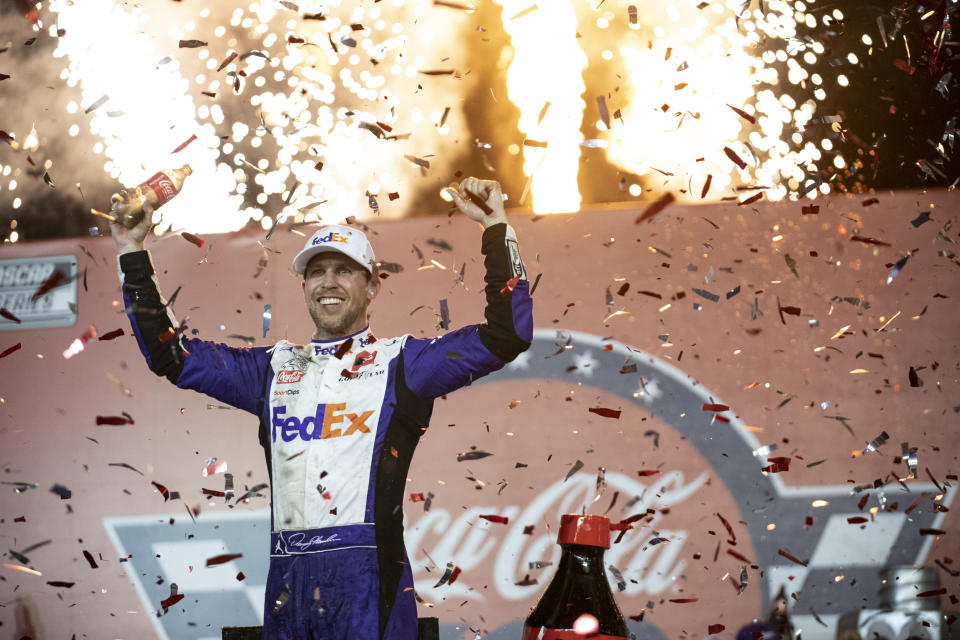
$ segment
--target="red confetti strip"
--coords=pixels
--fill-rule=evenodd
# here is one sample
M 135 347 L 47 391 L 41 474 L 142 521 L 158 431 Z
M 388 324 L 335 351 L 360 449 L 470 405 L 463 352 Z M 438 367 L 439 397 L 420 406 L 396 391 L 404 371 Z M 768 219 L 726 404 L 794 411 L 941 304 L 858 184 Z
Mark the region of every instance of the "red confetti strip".
M 878 198 L 869 198 L 867 199 L 862 201 L 861 204 L 864 208 L 865 207 L 880 203 Z
M 705 403 L 701 406 L 703 411 L 709 411 L 720 412 L 729 410 L 729 406 L 723 404 L 709 403 Z
M 246 577 L 244 573 L 242 571 L 237 573 L 236 579 L 239 581 L 243 581 L 245 578 Z
M 65 274 L 59 270 L 56 270 L 40 285 L 31 298 L 31 303 L 36 303 L 38 299 L 57 286 L 66 278 Z
M 503 516 L 497 515 L 480 515 L 479 517 L 488 521 L 499 524 L 508 524 L 508 518 Z
M 787 471 L 789 471 L 789 468 L 791 457 L 772 457 L 768 459 L 769 465 L 760 470 L 770 473 L 777 473 Z
M 216 70 L 218 72 L 222 70 L 232 61 L 238 56 L 237 52 L 231 52 L 221 63 Z
M 863 496 L 862 496 L 858 503 L 858 508 L 861 512 L 869 499 L 869 495 L 865 495 Z
M 169 500 L 170 494 L 169 490 L 165 486 L 158 483 L 152 480 L 152 483 L 160 492 L 163 497 L 165 502 Z
M 862 516 L 852 516 L 847 518 L 847 522 L 851 524 L 861 524 L 869 521 L 867 518 Z
M 710 624 L 708 627 L 708 635 L 718 634 L 725 629 L 725 625 L 717 623 L 718 624 Z
M 645 477 L 654 475 L 660 473 L 660 470 L 642 470 L 637 472 L 640 477 Z
M 746 164 L 733 150 L 728 147 L 724 146 L 723 150 L 729 159 L 735 163 L 740 169 L 746 169 Z
M 98 341 L 112 340 L 125 334 L 123 328 L 118 328 L 103 335 L 98 337 Z
M 341 359 L 351 348 L 353 344 L 353 338 L 349 338 L 339 345 L 334 355 L 335 359 Z
M 528 525 L 524 527 L 523 531 L 523 535 L 532 535 L 534 531 L 535 525 Z
M 198 247 L 202 247 L 204 245 L 205 241 L 197 236 L 188 232 L 183 231 L 181 234 L 182 237 Z
M 509 295 L 514 289 L 516 285 L 520 280 L 520 276 L 516 276 L 507 281 L 506 285 L 500 290 L 500 294 L 503 296 Z
M 86 550 L 83 550 L 83 554 L 85 558 L 93 569 L 97 569 L 98 565 L 90 552 Z
M 946 588 L 939 588 L 939 589 L 922 592 L 917 594 L 916 597 L 920 598 L 921 597 L 932 597 L 946 594 L 947 590 Z
M 808 566 L 808 563 L 797 558 L 786 550 L 781 547 L 778 551 L 778 555 L 782 556 L 795 563 L 799 564 L 803 566 Z
M 909 75 L 915 74 L 915 67 L 899 58 L 898 58 L 893 61 L 894 66 L 903 71 Z
M 708 174 L 705 181 L 701 194 L 701 199 L 705 198 L 710 188 L 712 181 L 712 174 Z
M 213 490 L 205 488 L 202 488 L 202 492 L 204 496 L 220 497 L 224 497 L 225 495 L 224 491 Z
M 392 192 L 387 194 L 390 201 L 394 200 L 399 199 L 400 195 L 398 192 Z
M 22 343 L 18 343 L 13 346 L 8 348 L 1 353 L 0 354 L 0 358 L 3 358 L 18 350 L 22 348 Z
M 185 597 L 183 594 L 175 594 L 161 601 L 161 606 L 165 611 L 172 606 L 181 600 Z
M 20 319 L 4 307 L 0 309 L 0 316 L 17 323 L 21 323 Z
M 699 598 L 695 597 L 696 598 L 679 598 L 669 599 L 670 602 L 675 603 L 694 603 L 699 601 Z
M 727 549 L 727 554 L 733 557 L 746 564 L 752 564 L 752 562 L 745 556 L 731 549 Z
M 593 407 L 588 409 L 589 412 L 594 413 L 603 417 L 611 418 L 615 419 L 619 419 L 622 411 L 601 407 Z
M 182 143 L 172 151 L 173 154 L 177 153 L 181 151 L 185 148 L 192 142 L 197 139 L 197 135 L 193 134 L 187 140 Z
M 458 578 L 461 573 L 461 569 L 457 566 L 455 566 L 448 580 L 447 584 L 452 584 Z
M 73 586 L 76 582 L 58 581 L 48 581 L 47 584 L 56 587 L 69 588 Z
M 928 494 L 924 494 L 919 498 L 910 506 L 903 512 L 906 514 L 910 514 L 922 501 L 928 497 Z
M 738 201 L 738 206 L 745 206 L 757 201 L 763 197 L 763 192 L 759 192 L 742 201 Z
M 133 419 L 122 416 L 96 416 L 96 425 L 114 425 L 114 426 L 130 424 L 134 424 Z
M 733 530 L 731 525 L 721 514 L 717 513 L 717 516 L 721 521 L 728 533 L 732 540 L 732 543 L 735 544 L 736 542 L 736 536 Z
M 658 214 L 675 201 L 675 197 L 671 192 L 667 192 L 654 202 L 649 205 L 635 220 L 635 224 L 639 224 L 652 218 Z
M 920 535 L 945 535 L 946 531 L 940 529 L 928 528 L 922 528 L 918 531 Z
M 746 112 L 731 105 L 727 104 L 728 108 L 729 107 L 740 116 L 752 124 L 755 124 L 756 121 L 755 118 Z
M 226 563 L 238 558 L 242 557 L 243 553 L 237 553 L 233 554 L 223 554 L 212 557 L 206 560 L 206 567 L 209 567 Z
M 423 493 L 411 493 L 410 496 L 411 501 L 415 503 L 419 502 L 423 502 L 425 499 Z
M 865 244 L 881 246 L 892 246 L 891 244 L 871 237 L 860 236 L 858 235 L 854 235 L 849 239 L 852 241 L 857 241 L 861 242 Z
M 802 215 L 819 214 L 819 205 L 810 205 L 808 206 L 802 206 Z

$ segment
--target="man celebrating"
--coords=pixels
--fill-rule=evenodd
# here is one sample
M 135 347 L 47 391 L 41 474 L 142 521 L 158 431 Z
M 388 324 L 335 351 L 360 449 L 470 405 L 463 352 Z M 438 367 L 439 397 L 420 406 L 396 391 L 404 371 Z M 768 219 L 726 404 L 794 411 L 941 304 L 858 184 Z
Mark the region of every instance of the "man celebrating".
M 434 399 L 498 369 L 529 347 L 532 336 L 532 302 L 514 231 L 507 223 L 498 183 L 469 178 L 447 192 L 464 214 L 484 227 L 481 249 L 485 257 L 486 323 L 468 326 L 431 340 L 408 336 L 378 341 L 368 327 L 368 309 L 380 287 L 373 250 L 363 233 L 347 226 L 326 226 L 315 233 L 293 260 L 293 270 L 301 276 L 305 303 L 317 329 L 310 344 L 302 347 L 282 341 L 271 347 L 237 348 L 178 335 L 178 326 L 159 292 L 150 255 L 142 246 L 150 227 L 149 216 L 132 230 L 112 224 L 119 257 L 125 303 L 137 341 L 152 371 L 182 388 L 198 391 L 258 416 L 272 487 L 270 567 L 266 586 L 263 636 L 264 640 L 415 640 L 418 631 L 411 569 L 404 549 L 401 505 L 408 467 L 418 440 L 429 424 Z

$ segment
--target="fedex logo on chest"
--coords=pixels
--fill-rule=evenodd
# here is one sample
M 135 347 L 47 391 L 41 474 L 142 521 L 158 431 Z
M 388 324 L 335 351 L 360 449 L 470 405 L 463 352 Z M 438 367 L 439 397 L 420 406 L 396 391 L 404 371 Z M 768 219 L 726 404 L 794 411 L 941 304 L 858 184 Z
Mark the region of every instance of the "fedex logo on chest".
M 368 421 L 374 413 L 374 409 L 357 413 L 346 411 L 347 403 L 340 403 L 317 403 L 314 415 L 301 418 L 297 416 L 286 416 L 286 406 L 277 406 L 272 408 L 272 441 L 277 443 L 278 437 L 284 442 L 291 442 L 297 439 L 308 441 L 367 434 L 371 433 Z

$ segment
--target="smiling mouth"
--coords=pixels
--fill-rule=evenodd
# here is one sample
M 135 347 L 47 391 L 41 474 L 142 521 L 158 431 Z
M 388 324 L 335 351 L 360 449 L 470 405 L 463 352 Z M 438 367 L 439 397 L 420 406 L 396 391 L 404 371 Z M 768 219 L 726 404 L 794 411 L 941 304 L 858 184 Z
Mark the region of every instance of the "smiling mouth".
M 337 305 L 343 302 L 341 298 L 329 296 L 324 296 L 319 298 L 319 303 L 323 306 L 329 307 Z

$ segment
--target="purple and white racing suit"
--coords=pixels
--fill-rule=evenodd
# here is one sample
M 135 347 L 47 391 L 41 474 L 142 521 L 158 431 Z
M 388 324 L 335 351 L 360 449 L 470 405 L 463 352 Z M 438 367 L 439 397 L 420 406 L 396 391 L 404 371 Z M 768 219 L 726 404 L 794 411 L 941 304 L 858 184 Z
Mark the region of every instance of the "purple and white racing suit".
M 416 640 L 417 618 L 411 570 L 403 543 L 402 504 L 408 468 L 415 448 L 430 419 L 434 399 L 502 367 L 528 347 L 532 338 L 532 301 L 513 230 L 506 224 L 495 224 L 484 231 L 481 246 L 485 259 L 486 323 L 467 326 L 431 340 L 408 336 L 378 341 L 368 329 L 350 336 L 298 346 L 282 341 L 270 347 L 238 348 L 182 336 L 164 340 L 179 328 L 159 292 L 150 255 L 146 250 L 119 256 L 125 302 L 136 339 L 151 369 L 183 388 L 198 391 L 257 416 L 272 486 L 270 567 L 266 586 L 263 639 L 268 640 Z

